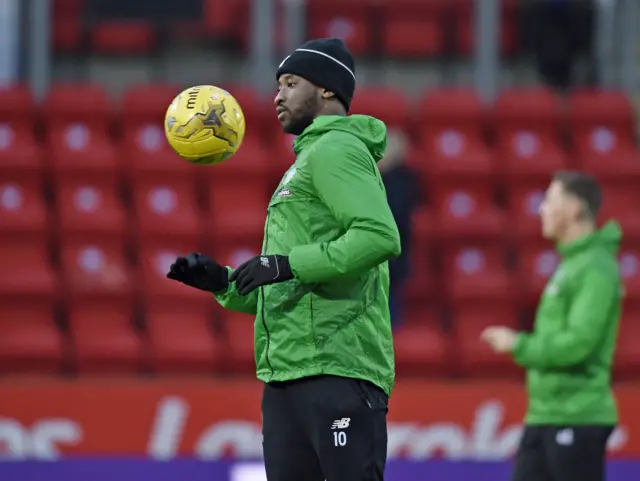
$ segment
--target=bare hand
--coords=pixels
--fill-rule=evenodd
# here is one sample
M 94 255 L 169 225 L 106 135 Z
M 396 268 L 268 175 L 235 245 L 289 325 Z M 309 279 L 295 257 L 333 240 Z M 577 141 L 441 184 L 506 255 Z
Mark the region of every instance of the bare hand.
M 501 326 L 491 326 L 484 330 L 481 335 L 481 339 L 489 344 L 494 351 L 498 353 L 509 353 L 513 351 L 518 334 L 517 331 L 507 327 Z

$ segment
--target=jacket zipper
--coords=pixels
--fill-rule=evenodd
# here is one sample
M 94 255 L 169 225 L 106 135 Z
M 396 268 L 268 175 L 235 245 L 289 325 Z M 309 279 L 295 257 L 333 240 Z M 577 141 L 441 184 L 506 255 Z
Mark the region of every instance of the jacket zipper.
M 265 310 L 264 303 L 265 299 L 264 292 L 264 287 L 260 287 L 260 294 L 262 299 L 261 306 L 262 324 L 265 330 L 267 338 L 266 347 L 265 359 L 268 366 L 271 372 L 271 378 L 274 374 L 274 370 L 269 358 L 270 338 L 270 333 L 267 324 L 265 316 Z M 269 212 L 267 209 L 267 215 L 265 223 L 264 234 L 264 250 L 263 254 L 266 254 L 267 249 L 268 245 L 268 230 L 269 216 Z

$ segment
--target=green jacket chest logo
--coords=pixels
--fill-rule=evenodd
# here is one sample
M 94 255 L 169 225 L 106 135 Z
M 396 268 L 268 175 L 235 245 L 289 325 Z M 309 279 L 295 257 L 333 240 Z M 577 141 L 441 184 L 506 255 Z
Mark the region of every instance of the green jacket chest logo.
M 274 200 L 278 198 L 290 196 L 293 194 L 290 188 L 285 188 L 292 180 L 295 176 L 297 171 L 296 167 L 291 167 L 284 175 L 272 199 Z
M 281 186 L 285 186 L 292 180 L 295 175 L 297 171 L 296 167 L 291 167 L 285 174 L 281 182 Z
M 558 296 L 564 289 L 563 281 L 565 276 L 563 272 L 559 266 L 549 280 L 544 290 L 544 296 Z

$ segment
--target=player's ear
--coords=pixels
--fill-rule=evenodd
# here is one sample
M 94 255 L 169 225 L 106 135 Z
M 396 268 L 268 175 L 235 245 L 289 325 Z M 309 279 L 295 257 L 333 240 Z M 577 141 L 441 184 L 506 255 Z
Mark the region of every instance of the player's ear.
M 323 89 L 322 92 L 322 98 L 325 100 L 329 100 L 335 97 L 335 94 L 332 92 L 326 89 Z
M 585 214 L 584 207 L 578 199 L 572 196 L 570 196 L 566 201 L 565 207 L 569 212 L 569 216 L 577 220 L 582 220 L 585 218 Z

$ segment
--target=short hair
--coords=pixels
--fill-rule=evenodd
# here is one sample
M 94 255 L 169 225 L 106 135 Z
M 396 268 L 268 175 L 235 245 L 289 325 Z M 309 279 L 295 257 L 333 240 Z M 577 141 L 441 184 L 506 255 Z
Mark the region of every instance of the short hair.
M 577 198 L 583 205 L 582 217 L 594 220 L 600 210 L 602 203 L 602 195 L 600 187 L 595 178 L 588 174 L 577 171 L 559 171 L 554 174 L 553 179 L 561 184 L 565 192 Z

